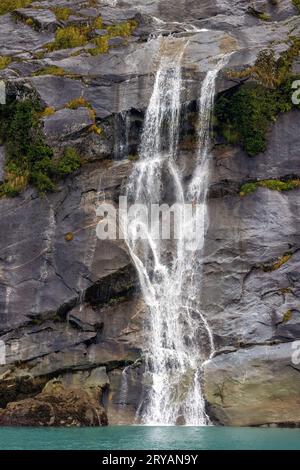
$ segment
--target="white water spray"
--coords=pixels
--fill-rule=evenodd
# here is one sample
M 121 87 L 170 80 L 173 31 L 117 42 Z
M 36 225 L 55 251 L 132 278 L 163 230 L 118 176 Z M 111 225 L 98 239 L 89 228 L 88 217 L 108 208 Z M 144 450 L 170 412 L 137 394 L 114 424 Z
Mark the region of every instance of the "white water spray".
M 127 197 L 131 203 L 140 204 L 149 208 L 152 203 L 160 204 L 167 201 L 169 205 L 175 203 L 183 206 L 186 202 L 195 203 L 201 208 L 188 220 L 184 217 L 180 217 L 178 231 L 180 236 L 175 240 L 155 240 L 144 223 L 144 218 L 137 213 L 134 220 L 128 220 L 127 245 L 137 270 L 145 302 L 148 308 L 149 336 L 148 348 L 146 352 L 146 372 L 147 380 L 150 384 L 150 392 L 140 409 L 142 422 L 146 424 L 170 425 L 174 424 L 203 425 L 209 424 L 209 419 L 205 411 L 205 404 L 201 388 L 201 367 L 214 351 L 213 336 L 207 321 L 201 312 L 199 294 L 201 278 L 201 251 L 207 227 L 206 199 L 209 176 L 210 123 L 214 97 L 216 76 L 223 65 L 224 59 L 218 60 L 214 70 L 208 73 L 202 87 L 199 108 L 199 150 L 196 160 L 195 168 L 189 187 L 185 188 L 176 161 L 177 155 L 180 124 L 182 77 L 181 72 L 181 62 L 187 43 L 186 39 L 172 39 L 172 47 L 163 47 L 164 53 L 157 73 L 153 92 L 146 115 L 140 150 L 140 160 L 136 163 L 128 184 Z M 199 244 L 191 251 L 189 245 L 189 233 L 195 224 L 200 232 Z M 136 239 L 135 230 L 139 230 L 145 235 L 145 239 Z

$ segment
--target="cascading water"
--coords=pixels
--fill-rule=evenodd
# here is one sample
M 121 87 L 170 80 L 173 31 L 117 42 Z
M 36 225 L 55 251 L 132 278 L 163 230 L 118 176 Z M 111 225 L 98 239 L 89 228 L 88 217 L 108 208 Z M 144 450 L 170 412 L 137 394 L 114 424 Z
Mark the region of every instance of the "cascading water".
M 142 407 L 141 418 L 145 424 L 169 425 L 173 424 L 204 425 L 209 424 L 209 419 L 205 412 L 205 405 L 201 389 L 201 365 L 214 352 L 213 337 L 207 321 L 201 312 L 199 295 L 201 276 L 201 251 L 207 226 L 206 201 L 209 173 L 210 122 L 215 90 L 216 77 L 224 62 L 224 58 L 218 59 L 214 70 L 208 73 L 203 83 L 199 105 L 199 150 L 190 184 L 186 189 L 176 162 L 179 136 L 182 86 L 181 61 L 188 43 L 186 39 L 162 39 L 162 56 L 145 120 L 140 149 L 140 160 L 136 163 L 128 184 L 127 199 L 138 208 L 127 220 L 126 242 L 137 270 L 145 302 L 148 308 L 149 340 L 146 354 L 146 380 L 150 385 L 150 392 Z M 176 204 L 182 210 L 176 220 L 177 236 L 169 240 L 154 236 L 145 219 L 145 208 L 150 211 L 154 204 L 161 204 L 166 202 L 170 205 Z M 197 242 L 191 245 L 190 234 L 196 229 L 198 233 Z M 184 208 L 187 203 L 196 208 L 186 216 Z

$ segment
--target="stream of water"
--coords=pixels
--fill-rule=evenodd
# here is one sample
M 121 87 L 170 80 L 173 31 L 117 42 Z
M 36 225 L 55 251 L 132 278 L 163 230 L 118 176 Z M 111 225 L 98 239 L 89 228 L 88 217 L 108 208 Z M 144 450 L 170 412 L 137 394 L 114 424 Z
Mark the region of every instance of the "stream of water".
M 188 186 L 184 183 L 178 163 L 178 146 L 182 102 L 181 97 L 183 85 L 181 62 L 188 44 L 188 38 L 163 38 L 160 64 L 157 72 L 153 91 L 146 114 L 138 159 L 130 178 L 127 190 L 128 201 L 140 207 L 127 222 L 127 245 L 138 274 L 145 302 L 148 308 L 149 338 L 145 354 L 146 364 L 145 381 L 150 384 L 150 390 L 140 408 L 142 423 L 156 425 L 184 424 L 197 426 L 209 424 L 201 387 L 202 363 L 209 358 L 214 351 L 213 335 L 208 322 L 201 311 L 201 254 L 208 223 L 206 200 L 209 178 L 210 128 L 217 75 L 227 60 L 224 56 L 216 58 L 199 91 L 198 149 L 194 159 L 194 169 Z M 150 214 L 154 204 L 160 206 L 165 203 L 178 209 L 174 218 L 173 237 L 164 239 L 153 235 L 158 233 L 157 228 L 149 227 L 145 220 L 145 207 Z

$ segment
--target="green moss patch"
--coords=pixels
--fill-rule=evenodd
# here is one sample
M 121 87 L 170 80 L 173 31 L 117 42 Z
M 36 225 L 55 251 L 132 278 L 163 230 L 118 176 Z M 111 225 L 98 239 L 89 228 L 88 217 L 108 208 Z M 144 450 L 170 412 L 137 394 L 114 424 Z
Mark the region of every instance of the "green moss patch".
M 0 15 L 2 15 L 20 8 L 23 8 L 29 6 L 32 2 L 34 0 L 1 0 L 0 5 Z
M 282 323 L 286 323 L 288 322 L 292 319 L 293 315 L 293 313 L 291 309 L 288 310 L 288 311 L 284 313 L 282 321 L 284 322 Z
M 70 8 L 64 7 L 57 7 L 52 10 L 53 12 L 56 16 L 57 20 L 62 21 L 67 21 L 71 14 L 72 14 L 72 10 Z
M 64 150 L 63 156 L 60 158 L 56 165 L 55 169 L 57 174 L 61 176 L 66 176 L 70 174 L 80 168 L 81 164 L 81 160 L 79 155 L 78 153 L 74 148 L 70 147 L 66 147 Z
M 137 22 L 133 20 L 126 22 L 108 26 L 106 28 L 107 34 L 103 36 L 94 38 L 90 42 L 90 37 L 93 30 L 103 28 L 103 23 L 100 15 L 87 25 L 81 26 L 74 26 L 72 25 L 60 28 L 56 32 L 54 42 L 50 43 L 45 46 L 49 51 L 87 46 L 89 42 L 95 47 L 91 47 L 88 51 L 91 55 L 96 55 L 108 52 L 109 48 L 109 39 L 118 36 L 124 37 L 125 38 L 130 36 L 137 27 Z
M 263 152 L 267 150 L 267 133 L 271 126 L 276 120 L 280 112 L 287 112 L 299 106 L 294 105 L 292 101 L 292 96 L 294 92 L 292 88 L 292 83 L 298 77 L 291 77 L 274 90 L 255 82 L 247 82 L 239 86 L 233 88 L 225 92 L 218 97 L 215 108 L 215 128 L 216 132 L 226 143 L 234 145 L 240 145 L 251 157 Z
M 259 52 L 256 62 L 253 66 L 244 68 L 243 70 L 235 71 L 228 71 L 227 73 L 229 78 L 236 79 L 242 79 L 253 78 L 262 85 L 268 88 L 276 88 L 285 82 L 290 77 L 294 59 L 300 55 L 300 38 L 295 36 L 290 36 L 289 41 L 289 48 L 281 54 L 279 58 L 276 58 L 275 53 L 272 49 L 265 49 Z
M 11 63 L 12 59 L 8 56 L 0 56 L 0 70 L 3 70 L 4 69 Z
M 48 66 L 44 67 L 33 73 L 33 76 L 50 75 L 60 76 L 64 76 L 66 73 L 64 69 L 60 67 L 49 65 L 51 66 Z
M 273 263 L 269 264 L 264 264 L 266 265 L 261 266 L 264 272 L 273 272 L 279 269 L 291 259 L 292 255 L 293 254 L 289 252 L 287 253 L 286 253 L 281 257 Z
M 80 107 L 86 107 L 90 109 L 92 109 L 92 107 L 90 103 L 82 96 L 79 97 L 74 99 L 67 103 L 66 107 L 73 110 L 77 109 Z
M 292 0 L 292 2 L 297 9 L 300 15 L 300 0 Z
M 246 183 L 241 186 L 240 191 L 240 196 L 245 196 L 256 191 L 259 187 L 263 187 L 275 191 L 289 191 L 295 189 L 300 188 L 300 179 L 295 179 L 284 181 L 279 180 L 275 180 L 269 179 L 271 180 L 264 180 L 253 182 Z
M 46 45 L 46 48 L 50 51 L 65 49 L 74 48 L 87 45 L 88 39 L 87 35 L 88 31 L 88 27 L 68 26 L 64 28 L 60 28 L 56 31 L 55 38 L 54 42 Z

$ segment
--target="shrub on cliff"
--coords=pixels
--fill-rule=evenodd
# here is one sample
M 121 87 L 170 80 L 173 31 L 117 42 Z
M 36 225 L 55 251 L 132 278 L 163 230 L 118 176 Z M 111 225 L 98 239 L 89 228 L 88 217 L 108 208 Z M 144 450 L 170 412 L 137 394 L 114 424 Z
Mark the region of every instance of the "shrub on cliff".
M 297 9 L 299 12 L 300 14 L 300 0 L 292 0 L 292 1 L 294 5 Z
M 0 141 L 5 145 L 6 153 L 5 176 L 5 182 L 0 187 L 0 195 L 15 195 L 24 190 L 29 183 L 33 184 L 38 190 L 42 194 L 55 189 L 55 183 L 58 178 L 66 175 L 76 170 L 80 165 L 80 159 L 78 154 L 71 148 L 66 148 L 62 157 L 57 161 L 53 159 L 53 150 L 46 143 L 42 132 L 38 118 L 40 111 L 39 105 L 29 100 L 22 101 L 13 101 L 6 105 L 0 105 Z
M 87 34 L 89 29 L 86 27 L 69 26 L 64 28 L 60 28 L 56 31 L 55 38 L 54 42 L 47 45 L 47 47 L 50 51 L 62 49 L 74 48 L 86 45 L 88 41 Z
M 23 8 L 26 7 L 31 4 L 33 0 L 1 0 L 0 5 L 0 15 L 2 15 L 19 8 Z
M 79 168 L 81 164 L 80 156 L 79 155 L 75 149 L 71 147 L 65 147 L 63 155 L 60 159 L 56 166 L 56 173 L 62 176 L 65 176 L 73 172 Z

